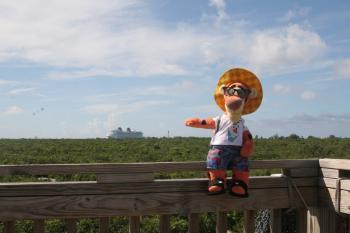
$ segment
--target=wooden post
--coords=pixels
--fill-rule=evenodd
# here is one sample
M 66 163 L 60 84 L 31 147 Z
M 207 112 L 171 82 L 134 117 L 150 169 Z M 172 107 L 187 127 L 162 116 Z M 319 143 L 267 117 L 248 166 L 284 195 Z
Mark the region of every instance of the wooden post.
M 140 231 L 140 216 L 130 216 L 129 219 L 129 233 L 139 233 Z
M 198 217 L 201 216 L 197 213 L 193 213 L 189 214 L 189 226 L 188 233 L 199 233 L 200 228 L 199 227 L 199 222 L 200 218 Z
M 34 226 L 33 224 L 34 233 L 45 233 L 45 220 L 34 220 Z
M 226 212 L 217 212 L 216 230 L 216 233 L 227 233 L 227 219 Z
M 160 215 L 160 222 L 159 227 L 160 233 L 170 233 L 170 217 L 172 216 L 168 215 Z
M 66 227 L 67 233 L 76 233 L 77 231 L 77 220 L 75 219 L 67 219 L 66 222 Z
M 7 221 L 5 222 L 4 223 L 4 233 L 15 233 L 15 221 Z
M 270 229 L 271 233 L 278 233 L 282 232 L 282 209 L 273 209 L 272 212 L 271 218 L 271 222 Z
M 244 233 L 254 233 L 255 231 L 255 211 L 253 210 L 245 210 L 244 213 Z
M 307 233 L 332 233 L 337 232 L 338 221 L 338 217 L 335 211 L 328 208 L 317 208 L 311 207 L 308 212 L 307 231 Z
M 297 209 L 296 212 L 296 231 L 299 233 L 307 233 L 307 209 Z
M 102 233 L 108 233 L 109 219 L 108 217 L 104 217 L 100 218 L 99 228 L 99 232 Z

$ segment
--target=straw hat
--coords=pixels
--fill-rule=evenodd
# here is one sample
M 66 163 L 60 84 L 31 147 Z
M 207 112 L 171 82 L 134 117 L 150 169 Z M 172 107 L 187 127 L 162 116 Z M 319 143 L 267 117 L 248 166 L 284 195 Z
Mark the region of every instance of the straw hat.
M 217 104 L 223 111 L 226 111 L 225 107 L 224 98 L 223 94 L 221 89 L 222 85 L 226 85 L 232 83 L 238 82 L 243 84 L 252 91 L 254 88 L 256 92 L 256 96 L 253 98 L 249 98 L 245 105 L 243 110 L 242 115 L 250 114 L 258 109 L 262 101 L 263 96 L 263 92 L 261 84 L 259 80 L 255 74 L 245 69 L 241 68 L 235 68 L 227 71 L 223 74 L 219 80 L 215 90 L 214 97 Z

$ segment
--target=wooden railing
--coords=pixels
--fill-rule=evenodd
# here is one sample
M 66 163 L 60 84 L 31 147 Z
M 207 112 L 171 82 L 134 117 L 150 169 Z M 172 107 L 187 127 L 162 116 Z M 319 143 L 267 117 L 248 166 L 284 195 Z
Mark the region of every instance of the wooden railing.
M 280 169 L 282 175 L 251 177 L 250 181 L 249 198 L 239 198 L 226 194 L 218 196 L 210 196 L 206 194 L 207 182 L 206 178 L 176 179 L 154 179 L 155 174 L 179 171 L 186 172 L 201 171 L 205 172 L 205 162 L 181 162 L 102 164 L 17 165 L 0 165 L 0 176 L 23 175 L 61 175 L 91 173 L 96 175 L 96 181 L 71 182 L 31 182 L 19 183 L 13 182 L 0 184 L 0 219 L 4 224 L 5 233 L 14 232 L 15 221 L 27 219 L 33 220 L 34 232 L 45 232 L 45 219 L 67 219 L 66 231 L 70 233 L 76 232 L 76 219 L 89 217 L 100 219 L 100 232 L 108 232 L 108 218 L 114 216 L 129 216 L 129 232 L 140 232 L 140 216 L 147 215 L 160 215 L 160 223 L 159 228 L 161 233 L 170 232 L 170 215 L 177 214 L 188 216 L 189 227 L 187 232 L 199 232 L 199 217 L 201 213 L 210 212 L 215 212 L 217 217 L 216 232 L 227 232 L 226 212 L 234 210 L 244 211 L 245 220 L 244 225 L 246 233 L 254 232 L 254 212 L 259 209 L 272 209 L 272 217 L 271 232 L 281 232 L 282 209 L 291 208 L 296 209 L 296 218 L 297 232 L 303 233 L 332 232 L 337 227 L 335 211 L 346 214 L 350 214 L 350 180 L 340 178 L 349 174 L 350 166 L 350 160 L 315 160 L 285 160 L 251 161 L 251 169 Z M 319 220 L 327 216 L 335 219 L 331 224 L 327 224 Z

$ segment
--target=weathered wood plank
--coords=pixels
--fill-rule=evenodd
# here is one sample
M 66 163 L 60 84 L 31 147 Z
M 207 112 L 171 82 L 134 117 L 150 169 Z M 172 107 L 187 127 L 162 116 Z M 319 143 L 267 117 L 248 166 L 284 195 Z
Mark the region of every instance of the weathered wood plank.
M 98 174 L 97 177 L 97 183 L 132 183 L 149 182 L 153 182 L 154 180 L 154 173 L 129 173 L 127 174 Z
M 328 208 L 334 211 L 337 209 L 336 194 L 336 189 L 330 188 L 320 188 L 319 193 L 319 206 L 322 207 Z M 340 199 L 340 212 L 346 214 L 350 214 L 350 191 L 345 190 L 341 190 Z
M 199 192 L 207 189 L 207 179 L 185 179 L 181 180 L 156 180 L 155 182 L 145 183 L 126 183 L 122 185 L 107 184 L 92 182 L 70 182 L 38 183 L 0 183 L 0 197 L 32 196 L 36 196 L 40 195 L 44 196 L 67 195 L 79 195 L 118 194 L 138 193 L 173 192 Z M 250 177 L 250 189 L 284 188 L 288 187 L 286 179 L 282 177 L 274 177 L 269 176 L 265 177 Z M 294 183 L 299 187 L 317 187 L 319 182 L 318 178 L 299 178 L 293 179 Z
M 338 222 L 338 218 L 335 212 L 327 208 L 310 208 L 308 214 L 308 226 L 307 232 L 310 233 L 333 233 L 338 232 L 337 230 Z
M 227 233 L 227 216 L 226 212 L 220 212 L 222 211 L 218 212 L 217 211 L 216 222 L 216 233 Z
M 327 168 L 321 168 L 320 171 L 320 175 L 321 177 L 330 178 L 336 178 L 349 177 L 350 179 L 350 170 L 343 170 Z
M 107 217 L 101 217 L 99 220 L 99 232 L 102 233 L 108 233 L 109 222 L 109 218 Z
M 129 219 L 129 233 L 139 233 L 140 231 L 140 216 L 130 216 Z
M 328 168 L 335 169 L 346 170 L 350 170 L 350 160 L 344 159 L 320 159 L 319 162 L 321 168 Z
M 245 210 L 244 213 L 244 233 L 254 233 L 255 231 L 255 211 L 253 210 Z
M 287 174 L 291 177 L 318 177 L 319 175 L 319 168 L 291 168 L 293 169 L 289 169 L 289 174 Z
M 197 213 L 190 213 L 188 219 L 189 217 L 189 226 L 188 233 L 199 233 L 200 231 L 200 224 L 199 226 L 200 220 L 200 215 Z
M 7 221 L 5 222 L 4 223 L 4 233 L 15 233 L 15 221 Z
M 170 221 L 171 215 L 160 215 L 160 219 L 159 230 L 160 233 L 170 233 Z
M 164 214 L 181 214 L 223 211 L 251 209 L 270 208 L 289 208 L 290 204 L 288 192 L 288 188 L 271 188 L 269 189 L 251 189 L 249 198 L 236 198 L 227 193 L 220 196 L 220 202 L 216 196 L 210 196 L 203 192 L 163 193 L 133 194 L 78 195 L 62 196 L 8 197 L 4 197 L 0 198 L 0 220 L 29 219 L 56 218 L 93 217 L 115 216 L 119 215 L 126 216 L 151 215 Z M 316 204 L 317 187 L 304 187 L 299 189 L 309 206 Z M 303 207 L 303 204 L 298 198 L 295 203 L 296 207 Z
M 335 189 L 336 187 L 337 179 L 331 178 L 319 178 L 319 186 L 322 187 L 333 188 Z M 339 181 L 341 182 L 340 184 L 342 190 L 345 190 L 350 191 L 350 179 L 343 179 Z
M 7 175 L 37 175 L 60 174 L 92 173 L 100 174 L 107 173 L 113 174 L 116 173 L 142 173 L 163 172 L 186 171 L 206 171 L 206 166 L 204 161 L 195 161 L 193 162 L 171 162 L 129 163 L 87 164 L 38 164 L 16 165 L 0 165 L 0 176 Z M 319 167 L 319 161 L 316 159 L 302 159 L 300 160 L 256 160 L 251 161 L 251 169 L 261 169 L 284 168 Z

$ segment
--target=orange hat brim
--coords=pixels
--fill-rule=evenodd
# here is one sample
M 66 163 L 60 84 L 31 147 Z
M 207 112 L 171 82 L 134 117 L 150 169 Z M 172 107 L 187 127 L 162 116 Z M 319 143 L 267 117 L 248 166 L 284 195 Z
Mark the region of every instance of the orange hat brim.
M 224 97 L 220 88 L 222 85 L 226 85 L 232 83 L 237 83 L 235 82 L 241 83 L 250 89 L 254 88 L 257 92 L 257 96 L 255 98 L 251 98 L 246 102 L 243 110 L 242 115 L 250 114 L 258 109 L 262 101 L 263 96 L 263 92 L 262 87 L 260 81 L 255 74 L 246 69 L 240 68 L 235 68 L 227 71 L 223 74 L 219 80 L 214 93 L 214 97 L 217 104 L 223 111 L 226 111 L 225 106 Z

